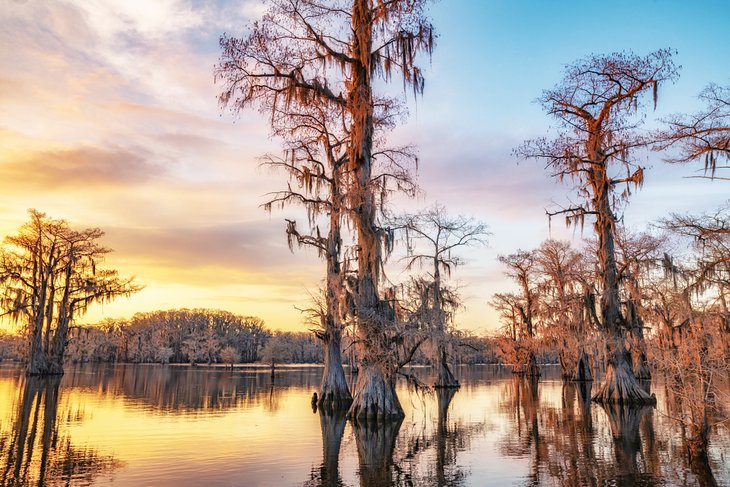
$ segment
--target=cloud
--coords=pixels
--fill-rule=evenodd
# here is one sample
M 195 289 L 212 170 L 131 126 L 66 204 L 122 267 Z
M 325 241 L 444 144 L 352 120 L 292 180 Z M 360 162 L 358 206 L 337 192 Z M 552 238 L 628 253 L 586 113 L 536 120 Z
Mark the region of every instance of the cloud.
M 110 186 L 135 184 L 156 178 L 164 173 L 164 169 L 149 162 L 147 158 L 149 154 L 140 149 L 136 152 L 113 146 L 104 149 L 91 146 L 69 149 L 49 150 L 25 154 L 0 163 L 0 179 L 5 187 L 5 191 L 21 190 L 26 191 L 30 189 L 38 191 L 80 189 L 91 186 Z
M 135 263 L 142 268 L 154 268 L 153 273 L 158 276 L 164 274 L 174 280 L 185 274 L 185 282 L 197 282 L 204 285 L 216 285 L 251 282 L 269 285 L 282 284 L 293 277 L 300 281 L 303 276 L 321 276 L 323 267 L 315 252 L 300 250 L 291 253 L 288 249 L 282 223 L 278 221 L 255 220 L 251 221 L 233 221 L 212 225 L 197 224 L 192 226 L 144 228 L 116 227 L 107 227 L 105 241 L 115 250 L 114 257 L 129 263 Z

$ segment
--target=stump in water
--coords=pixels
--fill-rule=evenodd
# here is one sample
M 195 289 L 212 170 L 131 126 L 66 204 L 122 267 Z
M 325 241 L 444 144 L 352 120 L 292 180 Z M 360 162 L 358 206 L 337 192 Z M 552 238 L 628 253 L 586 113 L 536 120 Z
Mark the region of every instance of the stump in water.
M 587 354 L 583 351 L 581 351 L 576 369 L 574 374 L 572 378 L 573 381 L 592 381 L 593 379 L 591 372 Z
M 619 340 L 614 352 L 608 362 L 608 364 L 603 382 L 594 396 L 592 400 L 599 403 L 606 404 L 645 405 L 652 405 L 656 404 L 656 397 L 648 393 L 635 378 L 631 366 L 630 357 Z
M 311 405 L 313 413 L 316 413 L 318 409 L 318 396 L 316 392 L 314 392 L 312 397 L 311 400 Z
M 368 364 L 363 364 L 358 374 L 354 390 L 353 402 L 347 414 L 347 417 L 360 421 L 400 418 L 404 417 L 404 413 L 395 391 L 394 379 L 386 379 L 385 375 L 378 365 Z

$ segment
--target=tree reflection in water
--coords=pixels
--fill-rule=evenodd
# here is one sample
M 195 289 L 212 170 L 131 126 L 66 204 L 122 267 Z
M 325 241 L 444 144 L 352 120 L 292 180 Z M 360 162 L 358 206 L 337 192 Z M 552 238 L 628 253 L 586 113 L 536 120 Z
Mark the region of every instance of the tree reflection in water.
M 339 469 L 339 462 L 340 448 L 346 423 L 345 411 L 326 411 L 321 409 L 318 411 L 322 436 L 323 452 L 323 458 L 320 466 L 312 470 L 310 479 L 304 483 L 304 487 L 338 487 L 344 485 L 342 481 Z
M 21 379 L 6 372 L 0 385 L 3 409 L 0 419 L 0 486 L 69 484 L 82 485 L 103 480 L 113 472 L 120 485 L 138 485 L 138 472 L 159 474 L 159 467 L 185 468 L 174 442 L 157 444 L 155 434 L 171 425 L 180 435 L 198 434 L 206 450 L 181 449 L 234 485 L 241 475 L 257 475 L 254 485 L 275 475 L 289 475 L 283 485 L 302 483 L 308 487 L 392 485 L 442 486 L 507 484 L 516 485 L 650 485 L 709 486 L 727 483 L 726 453 L 727 429 L 718 429 L 708 463 L 690 462 L 679 426 L 669 418 L 675 399 L 666 393 L 660 380 L 655 384 L 660 408 L 631 409 L 590 403 L 591 384 L 545 380 L 539 383 L 491 369 L 462 370 L 462 388 L 437 390 L 423 397 L 402 390 L 403 398 L 410 398 L 411 410 L 403 423 L 348 424 L 342 415 L 311 414 L 308 409 L 312 391 L 319 386 L 319 370 L 283 370 L 272 389 L 267 370 L 229 370 L 201 367 L 119 366 L 71 368 L 59 388 L 58 379 Z M 123 408 L 146 418 L 164 416 L 169 424 L 149 433 L 144 441 L 169 451 L 141 469 L 124 447 L 116 448 L 115 438 L 134 446 L 135 437 L 120 431 L 127 425 L 109 425 L 107 438 L 89 437 L 92 447 L 79 442 L 107 407 Z M 246 432 L 238 438 L 226 438 L 193 429 L 178 431 L 177 426 L 189 416 L 195 416 L 194 427 L 203 420 L 222 425 L 224 433 L 240 425 Z M 299 437 L 275 429 L 281 424 L 301 428 Z M 240 463 L 220 459 L 238 448 L 242 451 Z M 251 428 L 251 418 L 258 418 L 272 430 Z M 292 451 L 281 452 L 281 440 L 291 438 Z M 206 481 L 208 473 L 186 478 L 189 482 Z M 123 458 L 126 467 L 121 470 L 115 458 Z M 321 440 L 322 449 L 310 447 Z
M 393 485 L 393 456 L 395 448 L 395 441 L 404 419 L 396 419 L 382 421 L 360 422 L 353 425 L 359 461 L 359 469 L 358 473 L 361 487 L 370 487 Z
M 57 423 L 60 377 L 41 378 L 37 377 L 26 377 L 21 390 L 21 395 L 17 405 L 17 412 L 11 423 L 11 432 L 6 439 L 0 440 L 0 457 L 4 466 L 0 484 L 4 486 L 51 485 L 57 484 L 90 485 L 99 475 L 109 473 L 120 465 L 111 457 L 98 454 L 93 448 L 74 446 L 67 431 L 59 430 Z M 62 411 L 60 416 L 71 419 L 79 418 L 80 412 Z
M 683 452 L 673 452 L 655 435 L 654 426 L 656 421 L 654 407 L 632 407 L 621 405 L 597 405 L 590 402 L 592 384 L 568 382 L 562 384 L 560 405 L 539 404 L 538 384 L 525 377 L 515 377 L 504 389 L 502 407 L 508 414 L 512 428 L 500 441 L 500 453 L 505 456 L 524 458 L 529 460 L 529 471 L 522 485 L 557 485 L 566 486 L 607 485 L 626 486 L 663 484 L 713 486 L 717 484 L 708 465 L 691 465 Z

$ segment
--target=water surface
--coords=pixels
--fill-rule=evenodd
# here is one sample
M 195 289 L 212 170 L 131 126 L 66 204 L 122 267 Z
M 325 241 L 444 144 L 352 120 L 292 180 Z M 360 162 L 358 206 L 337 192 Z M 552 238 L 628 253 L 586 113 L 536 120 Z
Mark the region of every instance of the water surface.
M 424 395 L 399 384 L 398 393 L 407 415 L 402 422 L 355 426 L 343 417 L 312 412 L 309 397 L 317 388 L 321 371 L 319 367 L 278 369 L 273 382 L 267 370 L 145 365 L 90 365 L 71 368 L 62 379 L 25 379 L 17 366 L 0 366 L 0 485 L 51 485 L 178 486 L 183 485 L 230 486 L 431 485 L 435 486 L 530 485 L 730 485 L 730 433 L 725 426 L 713 429 L 709 466 L 689 465 L 678 428 L 665 414 L 666 401 L 661 384 L 653 384 L 659 402 L 656 408 L 633 409 L 607 408 L 589 403 L 590 386 L 562 382 L 549 367 L 539 383 L 515 377 L 507 369 L 490 366 L 461 367 L 457 370 L 463 386 L 457 391 L 444 391 Z M 428 368 L 416 372 L 428 381 Z

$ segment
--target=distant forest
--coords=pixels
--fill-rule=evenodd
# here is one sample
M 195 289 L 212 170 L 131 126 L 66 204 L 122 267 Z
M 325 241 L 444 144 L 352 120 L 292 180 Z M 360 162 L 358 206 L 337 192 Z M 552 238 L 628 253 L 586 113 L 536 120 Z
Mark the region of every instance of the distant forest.
M 137 363 L 191 363 L 198 364 L 263 362 L 267 363 L 320 364 L 324 361 L 322 342 L 310 331 L 292 332 L 274 331 L 266 327 L 263 320 L 257 317 L 237 315 L 227 311 L 206 309 L 180 309 L 139 313 L 128 319 L 109 319 L 93 325 L 71 327 L 65 363 L 110 362 Z M 454 356 L 455 362 L 464 364 L 499 363 L 494 339 L 489 337 L 476 337 L 463 332 L 459 339 L 461 343 Z M 19 335 L 0 332 L 0 360 L 23 361 L 27 356 L 28 339 Z M 353 357 L 352 337 L 344 336 L 342 355 L 346 365 Z M 430 364 L 429 351 L 419 351 L 412 361 L 417 364 Z

